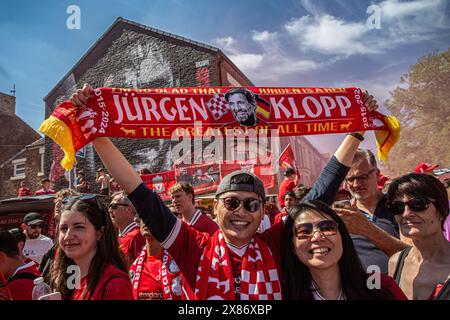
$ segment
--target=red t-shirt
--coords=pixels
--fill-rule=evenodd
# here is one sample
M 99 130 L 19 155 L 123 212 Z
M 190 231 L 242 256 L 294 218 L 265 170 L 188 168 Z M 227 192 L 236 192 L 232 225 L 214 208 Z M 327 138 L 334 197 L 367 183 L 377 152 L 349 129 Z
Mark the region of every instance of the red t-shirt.
M 175 260 L 183 274 L 182 285 L 189 298 L 192 298 L 195 289 L 197 274 L 200 258 L 206 245 L 207 241 L 210 241 L 210 236 L 206 233 L 200 232 L 193 227 L 178 219 L 170 235 L 162 244 L 170 253 Z M 282 261 L 281 257 L 283 241 L 282 242 L 284 223 L 277 223 L 263 233 L 258 233 L 254 236 L 261 238 L 268 246 L 273 256 L 278 272 L 279 279 L 282 279 Z M 240 282 L 242 263 L 242 257 L 238 254 L 229 249 L 229 255 L 233 270 L 233 276 L 235 280 L 235 285 Z M 240 286 L 236 286 L 236 292 L 239 291 Z M 236 297 L 239 298 L 238 292 L 236 293 Z
M 156 256 L 147 257 L 147 250 L 145 246 L 139 256 L 130 268 L 130 274 L 133 291 L 133 295 L 136 300 L 181 300 L 182 296 L 181 287 L 181 278 L 178 266 L 168 252 L 164 250 Z M 141 259 L 146 260 L 141 262 Z
M 279 191 L 279 202 L 281 207 L 283 207 L 285 206 L 284 199 L 286 192 L 294 190 L 296 186 L 295 182 L 290 180 L 283 180 L 280 186 Z
M 130 279 L 127 273 L 110 264 L 107 265 L 99 282 L 94 290 L 92 295 L 88 300 L 134 300 Z M 83 277 L 80 281 L 80 289 L 75 289 L 70 300 L 82 300 L 83 291 L 84 291 L 87 285 L 87 277 Z
M 130 267 L 130 274 L 134 299 L 137 300 L 163 300 L 164 298 L 161 280 L 161 271 L 163 251 L 161 251 L 157 256 L 148 256 L 146 246 L 144 248 L 138 257 Z M 139 277 L 137 280 L 135 276 Z
M 124 231 L 122 235 L 118 237 L 119 243 L 119 247 L 125 255 L 128 265 L 131 265 L 136 259 L 139 255 L 142 249 L 145 245 L 145 239 L 140 232 L 140 229 L 138 225 L 134 223 L 134 224 L 127 227 Z
M 46 191 L 47 190 L 41 189 L 37 191 L 36 190 L 35 195 L 40 195 L 55 194 L 56 192 L 54 190 L 50 189 Z
M 11 295 L 8 288 L 6 281 L 2 273 L 0 271 L 0 300 L 12 300 Z
M 34 282 L 32 281 L 36 278 L 41 277 L 41 274 L 37 268 L 35 262 L 31 261 L 20 267 L 16 271 L 10 278 L 7 283 L 11 296 L 13 300 L 32 300 L 32 291 L 34 287 Z M 13 278 L 21 274 L 30 274 L 35 276 L 35 278 L 18 279 L 16 280 Z
M 25 187 L 20 187 L 18 190 L 18 197 L 31 196 L 32 194 L 31 190 L 29 188 Z
M 390 276 L 383 274 L 381 274 L 381 287 L 386 290 L 391 292 L 391 293 L 394 297 L 395 300 L 408 300 L 408 299 L 401 289 L 397 284 Z
M 187 223 L 192 226 L 197 230 L 201 232 L 205 232 L 209 234 L 210 235 L 212 235 L 219 229 L 217 224 L 199 210 L 197 210 L 194 214 L 190 221 Z
M 282 219 L 288 215 L 286 211 L 282 210 L 284 211 L 282 211 L 275 216 L 274 223 L 276 223 L 280 221 L 282 221 Z

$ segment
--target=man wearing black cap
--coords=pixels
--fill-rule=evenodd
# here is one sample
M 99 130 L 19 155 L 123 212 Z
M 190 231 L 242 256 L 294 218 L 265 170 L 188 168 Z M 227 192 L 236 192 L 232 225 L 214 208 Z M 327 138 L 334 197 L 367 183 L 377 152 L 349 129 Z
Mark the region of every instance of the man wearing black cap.
M 219 230 L 211 236 L 196 230 L 180 219 L 174 216 L 157 194 L 147 187 L 131 165 L 109 139 L 104 137 L 93 140 L 94 147 L 108 170 L 124 189 L 140 217 L 152 234 L 172 256 L 178 265 L 183 277 L 182 286 L 184 298 L 201 300 L 210 299 L 270 300 L 281 299 L 282 253 L 284 249 L 283 233 L 284 223 L 276 223 L 268 230 L 262 233 L 256 233 L 264 213 L 265 190 L 262 181 L 253 174 L 242 171 L 234 172 L 224 177 L 217 189 L 214 205 Z M 320 199 L 330 205 L 347 173 L 360 141 L 352 136 L 347 136 L 319 177 L 318 181 L 307 195 L 304 200 Z
M 22 225 L 23 232 L 25 233 L 27 239 L 25 245 L 23 249 L 23 253 L 26 257 L 31 259 L 39 264 L 41 263 L 42 258 L 45 254 L 53 245 L 53 241 L 49 238 L 41 234 L 42 228 L 44 222 L 40 214 L 35 212 L 29 212 L 24 218 Z
M 280 185 L 279 192 L 279 202 L 282 209 L 285 205 L 285 196 L 288 191 L 293 191 L 295 188 L 297 184 L 297 175 L 294 169 L 290 167 L 289 167 L 285 170 L 284 174 L 285 178 Z

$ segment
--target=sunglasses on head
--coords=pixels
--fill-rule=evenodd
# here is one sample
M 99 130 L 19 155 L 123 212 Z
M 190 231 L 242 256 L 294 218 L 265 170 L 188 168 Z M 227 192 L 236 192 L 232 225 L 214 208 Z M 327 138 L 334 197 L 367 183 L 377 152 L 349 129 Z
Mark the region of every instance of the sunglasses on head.
M 108 209 L 112 209 L 114 210 L 118 208 L 120 206 L 128 206 L 128 204 L 120 203 L 111 203 L 108 207 Z
M 420 198 L 415 198 L 405 202 L 399 201 L 394 201 L 387 204 L 388 209 L 390 210 L 392 214 L 397 215 L 403 214 L 405 209 L 405 206 L 408 206 L 410 210 L 418 212 L 426 210 L 431 202 L 434 202 L 430 199 L 425 197 L 418 197 Z
M 324 220 L 315 224 L 311 223 L 305 223 L 299 224 L 295 226 L 295 234 L 298 239 L 306 239 L 312 237 L 314 233 L 318 231 L 325 236 L 329 236 L 336 235 L 338 231 L 338 225 L 336 221 L 330 220 Z
M 103 207 L 99 199 L 97 194 L 84 194 L 82 195 L 65 197 L 62 201 L 62 203 L 63 207 L 72 202 L 80 200 L 88 203 L 92 203 L 95 204 L 100 211 L 103 211 Z
M 260 209 L 262 201 L 258 199 L 252 198 L 247 198 L 243 200 L 241 200 L 235 197 L 226 197 L 222 198 L 219 198 L 219 200 L 223 200 L 224 206 L 227 210 L 234 211 L 238 210 L 241 206 L 241 204 L 244 208 L 244 209 L 252 213 L 257 211 Z

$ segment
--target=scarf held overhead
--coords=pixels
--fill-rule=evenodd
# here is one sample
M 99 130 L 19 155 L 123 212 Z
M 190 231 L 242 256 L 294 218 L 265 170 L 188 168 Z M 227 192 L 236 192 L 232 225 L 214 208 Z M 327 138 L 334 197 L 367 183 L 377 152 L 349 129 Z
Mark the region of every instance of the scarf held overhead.
M 252 128 L 258 133 L 269 133 L 275 130 L 279 136 L 305 135 L 375 130 L 380 160 L 386 160 L 389 151 L 398 139 L 400 128 L 398 120 L 394 117 L 368 111 L 362 100 L 362 90 L 358 88 L 279 88 L 257 87 L 234 88 L 228 87 L 197 87 L 195 88 L 160 88 L 138 89 L 98 88 L 92 91 L 85 106 L 76 107 L 69 101 L 65 101 L 56 108 L 48 119 L 41 124 L 39 130 L 57 143 L 66 154 L 60 164 L 67 170 L 71 169 L 75 162 L 75 152 L 98 137 L 159 138 L 169 139 L 174 136 L 248 135 L 248 128 Z

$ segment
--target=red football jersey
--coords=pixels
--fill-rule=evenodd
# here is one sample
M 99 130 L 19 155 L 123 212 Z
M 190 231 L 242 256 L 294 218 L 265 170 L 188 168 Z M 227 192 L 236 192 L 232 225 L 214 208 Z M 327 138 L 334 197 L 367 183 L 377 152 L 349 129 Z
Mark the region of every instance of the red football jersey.
M 118 237 L 119 243 L 119 247 L 125 255 L 128 265 L 131 265 L 136 259 L 139 255 L 142 249 L 145 245 L 145 239 L 140 232 L 139 226 L 135 222 L 133 224 L 127 227 L 122 234 Z
M 7 283 L 11 296 L 13 300 L 32 300 L 32 291 L 34 287 L 34 283 L 32 278 L 24 278 L 14 279 L 15 276 L 19 276 L 24 273 L 34 275 L 37 277 L 41 277 L 41 274 L 37 268 L 37 264 L 34 261 L 27 263 L 17 269 L 15 273 L 10 277 Z
M 201 232 L 205 232 L 209 234 L 209 235 L 213 235 L 218 229 L 218 225 L 212 220 L 207 216 L 204 214 L 199 210 L 197 210 L 194 214 L 193 216 L 188 223 L 188 224 L 192 226 L 197 230 Z
M 134 300 L 130 281 L 127 273 L 110 264 L 107 265 L 99 282 L 93 292 L 92 296 L 87 299 L 91 300 Z M 82 296 L 87 284 L 87 277 L 83 277 L 80 282 L 80 288 L 74 290 L 71 300 L 83 300 Z
M 5 279 L 2 273 L 0 271 L 0 300 L 12 300 L 11 294 L 10 293 Z
M 279 188 L 279 195 L 278 199 L 281 207 L 284 207 L 285 205 L 284 199 L 286 192 L 294 190 L 296 186 L 295 182 L 290 180 L 283 180 Z

